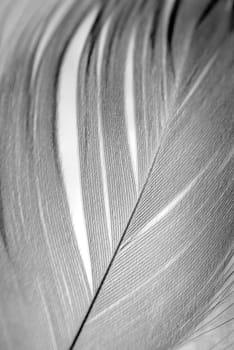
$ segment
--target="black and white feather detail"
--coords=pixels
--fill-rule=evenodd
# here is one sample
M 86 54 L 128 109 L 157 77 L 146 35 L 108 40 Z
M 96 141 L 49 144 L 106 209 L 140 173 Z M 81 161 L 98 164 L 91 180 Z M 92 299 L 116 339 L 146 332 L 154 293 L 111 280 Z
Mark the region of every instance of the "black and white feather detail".
M 107 350 L 231 349 L 234 344 L 234 265 L 234 29 L 234 9 L 232 1 L 184 0 L 69 0 L 65 1 L 53 0 L 1 0 L 0 15 L 0 282 L 0 349 Z

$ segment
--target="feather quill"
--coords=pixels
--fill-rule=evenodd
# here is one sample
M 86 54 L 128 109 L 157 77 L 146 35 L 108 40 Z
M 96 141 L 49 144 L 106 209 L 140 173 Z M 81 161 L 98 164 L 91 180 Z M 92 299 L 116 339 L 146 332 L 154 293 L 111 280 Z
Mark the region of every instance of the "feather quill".
M 234 344 L 233 275 L 234 223 L 234 125 L 233 106 L 234 76 L 232 47 L 234 43 L 232 1 L 152 0 L 46 1 L 22 0 L 17 4 L 10 0 L 4 0 L 0 12 L 0 48 L 3 53 L 0 62 L 0 271 L 0 349 L 140 349 L 184 349 L 194 346 L 200 349 L 226 349 Z M 64 67 L 69 67 L 69 51 L 74 53 L 74 66 L 70 97 L 63 79 Z M 86 22 L 88 26 L 83 42 L 73 44 Z M 66 141 L 63 134 L 67 122 L 73 124 Z M 72 162 L 70 175 L 68 157 Z

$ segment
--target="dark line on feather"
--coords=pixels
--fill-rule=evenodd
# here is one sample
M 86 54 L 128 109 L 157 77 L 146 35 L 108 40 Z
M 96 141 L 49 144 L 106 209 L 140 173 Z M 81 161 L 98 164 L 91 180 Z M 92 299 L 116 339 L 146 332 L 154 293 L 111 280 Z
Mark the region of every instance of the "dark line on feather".
M 119 37 L 121 37 L 123 35 L 124 31 L 127 26 L 128 21 L 130 20 L 131 16 L 135 11 L 134 11 L 136 7 L 140 6 L 139 5 L 138 1 L 129 1 L 129 3 L 125 4 L 125 8 L 124 6 L 122 13 L 123 11 L 122 17 L 120 13 L 120 15 L 121 19 L 119 29 Z
M 172 43 L 174 31 L 176 20 L 177 15 L 181 1 L 182 0 L 176 0 L 173 7 L 171 14 L 169 23 L 168 27 L 167 36 L 167 41 L 170 55 L 172 56 Z
M 139 6 L 138 2 L 134 3 L 130 1 L 128 4 L 116 9 L 116 15 L 113 20 L 112 29 L 111 27 L 109 38 L 107 42 L 108 44 L 106 51 L 106 60 L 105 67 L 106 65 L 105 71 L 108 72 L 109 70 L 110 62 L 112 55 L 112 50 L 113 50 L 117 40 L 121 40 L 121 38 L 123 34 L 129 20 L 131 16 L 132 12 L 134 12 L 135 6 Z
M 231 32 L 233 32 L 234 28 L 234 1 L 232 1 L 231 10 L 230 9 L 231 14 L 230 15 L 229 30 Z
M 113 255 L 105 273 L 95 294 L 90 305 L 86 314 L 76 335 L 69 349 L 69 350 L 73 350 L 75 346 L 89 316 L 100 293 L 103 286 L 107 277 L 116 257 L 120 250 L 123 241 L 125 237 L 132 220 L 133 217 L 137 209 L 139 203 L 143 195 L 149 179 L 153 170 L 156 159 L 160 149 L 160 147 L 159 147 L 152 162 L 152 164 L 149 170 L 149 172 L 143 187 L 138 198 L 134 208 L 128 221 L 125 229 L 122 235 Z
M 113 49 L 113 47 L 116 42 L 116 37 L 118 37 L 119 39 L 120 33 L 120 27 L 122 23 L 122 11 L 120 11 L 113 22 L 114 25 L 109 37 L 107 52 L 106 58 L 107 56 L 106 67 L 106 72 L 108 72 L 110 63 L 111 55 L 112 57 L 111 53 Z
M 153 58 L 154 53 L 155 49 L 156 37 L 159 25 L 159 18 L 162 7 L 162 1 L 160 1 L 158 5 L 157 3 L 157 7 L 154 12 L 154 16 L 153 18 L 152 25 L 149 37 L 150 38 L 150 42 L 152 51 L 152 53 L 151 57 Z
M 200 329 L 201 331 L 205 327 L 212 325 L 213 322 L 215 321 L 228 310 L 233 307 L 234 303 L 229 303 L 227 307 L 222 310 L 211 319 L 209 320 L 200 327 L 201 328 L 196 329 L 197 336 L 202 333 L 199 333 Z M 208 309 L 208 314 L 209 314 L 216 309 L 217 309 L 217 305 L 218 307 L 221 303 L 222 305 L 223 300 L 221 300 L 221 301 L 214 306 L 214 307 L 209 310 Z
M 57 171 L 60 177 L 62 176 L 60 166 L 58 146 L 57 137 L 57 126 L 56 122 L 57 118 L 57 100 L 56 96 L 58 87 L 59 74 L 60 68 L 62 61 L 59 59 L 55 73 L 54 86 L 54 93 L 52 111 L 52 131 L 51 135 L 52 147 L 53 152 Z M 29 101 L 28 103 L 29 109 L 26 118 L 26 135 L 28 136 L 29 146 L 33 147 L 32 137 L 31 132 L 31 127 L 30 123 L 32 122 L 34 114 L 34 88 L 37 84 L 39 74 L 43 60 L 43 55 L 38 65 L 33 86 L 32 85 L 31 76 L 30 76 L 28 84 L 28 89 L 29 93 L 28 97 Z M 33 68 L 33 64 L 35 60 L 37 53 L 38 48 L 44 36 L 44 32 L 42 32 L 39 37 L 36 44 L 34 52 L 29 64 L 30 64 L 29 69 L 29 74 L 32 75 Z M 45 47 L 44 52 L 46 51 L 60 27 L 70 12 L 70 9 L 65 15 L 65 17 L 61 19 L 61 22 L 57 26 L 54 33 L 49 39 Z M 45 27 L 47 27 L 53 16 L 55 11 L 60 5 L 55 5 L 46 20 Z M 67 42 L 63 48 L 62 55 L 67 49 Z M 68 40 L 69 41 L 71 40 L 73 33 L 72 33 Z
M 8 256 L 9 256 L 9 247 L 8 243 L 7 236 L 5 228 L 4 216 L 4 212 L 2 196 L 2 185 L 0 180 L 0 235 L 2 239 L 3 244 Z
M 205 20 L 208 16 L 209 14 L 217 4 L 220 1 L 218 0 L 210 0 L 202 13 L 197 22 L 197 23 L 196 27 L 198 28 Z
M 105 272 L 101 281 L 94 295 L 90 305 L 78 330 L 73 340 L 69 350 L 73 350 L 76 345 L 90 315 L 96 302 L 103 287 L 105 283 L 109 273 L 122 246 L 122 244 L 128 231 L 129 227 L 138 207 L 139 203 L 141 200 L 149 180 L 152 174 L 157 157 L 160 150 L 160 146 L 157 150 L 148 173 L 146 180 L 143 186 L 139 196 L 132 212 L 127 223 L 123 233 L 120 239 L 112 257 Z M 168 31 L 168 43 L 172 43 L 173 32 L 176 16 L 177 11 L 176 4 L 179 6 L 180 1 L 178 0 L 176 3 L 172 15 Z M 213 1 L 209 3 L 209 4 L 203 13 L 199 20 L 199 23 L 202 23 L 208 14 L 212 9 L 214 5 Z M 153 33 L 153 39 L 152 43 L 154 43 L 155 38 Z M 109 53 L 107 50 L 107 60 L 109 57 Z M 114 29 L 111 38 L 115 32 Z M 114 43 L 110 40 L 110 44 Z M 156 18 L 157 21 L 157 15 Z M 152 29 L 155 30 L 155 28 Z
M 139 15 L 141 16 L 142 12 L 144 11 L 148 4 L 146 1 L 142 0 L 139 5 L 138 14 Z
M 206 331 L 202 332 L 198 335 L 190 339 L 193 339 L 191 340 L 201 337 L 203 335 L 205 335 L 212 331 L 213 331 L 220 328 L 233 321 L 234 321 L 234 317 L 232 317 L 225 321 L 212 328 L 211 328 Z
M 86 71 L 88 75 L 89 73 L 91 63 L 91 61 L 95 46 L 97 42 L 99 36 L 101 32 L 103 19 L 104 8 L 101 8 L 97 16 L 88 36 L 87 42 L 91 43 L 90 44 L 89 52 L 86 65 Z
M 26 136 L 28 139 L 30 147 L 32 144 L 32 136 L 30 131 L 34 113 L 34 103 L 33 105 L 34 99 L 34 88 L 36 84 L 35 83 L 37 80 L 39 73 L 42 60 L 39 61 L 34 81 L 32 81 L 32 74 L 37 53 L 38 53 L 38 49 L 41 42 L 44 37 L 44 31 L 42 31 L 39 36 L 35 45 L 35 48 L 30 60 L 29 59 L 28 68 L 27 87 L 28 93 L 27 97 L 29 101 L 26 106 L 29 106 L 28 111 L 26 118 L 25 125 L 25 130 Z M 51 20 L 55 11 L 59 6 L 55 5 L 46 19 L 44 25 L 46 29 Z M 47 49 L 48 43 L 47 44 L 45 50 Z M 50 37 L 49 41 L 49 43 L 51 39 Z M 43 56 L 42 54 L 42 58 L 43 60 Z M 32 83 L 34 83 L 33 87 Z

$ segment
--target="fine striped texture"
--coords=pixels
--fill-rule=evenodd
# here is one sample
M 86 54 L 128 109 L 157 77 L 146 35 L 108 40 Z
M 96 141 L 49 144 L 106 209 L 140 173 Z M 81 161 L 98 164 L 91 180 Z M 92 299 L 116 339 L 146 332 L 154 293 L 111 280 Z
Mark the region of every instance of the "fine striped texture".
M 231 349 L 234 344 L 233 274 L 234 230 L 234 66 L 234 5 L 232 1 L 176 0 L 71 0 L 65 1 L 3 0 L 0 11 L 0 46 L 2 54 L 0 64 L 0 349 L 74 349 L 78 350 L 101 349 L 130 349 L 143 350 L 191 349 L 218 350 Z

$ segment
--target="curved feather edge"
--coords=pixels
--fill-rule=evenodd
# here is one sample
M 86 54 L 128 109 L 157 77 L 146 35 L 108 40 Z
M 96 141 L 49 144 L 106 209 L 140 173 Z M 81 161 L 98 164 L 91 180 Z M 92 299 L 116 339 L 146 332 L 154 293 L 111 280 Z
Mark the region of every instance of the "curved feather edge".
M 43 6 L 34 1 L 21 0 L 17 6 L 11 1 L 4 0 L 0 12 L 0 23 L 3 33 L 0 44 L 3 53 L 0 64 L 0 148 L 1 221 L 0 344 L 2 348 L 43 349 L 170 349 L 190 342 L 205 347 L 207 333 L 214 339 L 213 346 L 218 350 L 233 343 L 233 224 L 234 156 L 233 77 L 233 6 L 231 1 L 159 1 L 128 0 L 94 1 L 99 10 L 83 49 L 77 74 L 77 130 L 79 149 L 80 182 L 82 189 L 82 202 L 92 267 L 93 293 L 72 224 L 57 136 L 58 94 L 59 77 L 69 44 L 85 18 L 94 8 L 89 2 L 72 1 L 54 30 L 43 43 L 43 32 L 62 2 L 43 0 Z M 126 84 L 127 66 L 131 65 L 132 93 L 131 97 L 134 108 L 129 112 L 126 102 L 129 97 Z
M 212 302 L 226 278 L 224 270 L 233 248 L 233 220 L 232 215 L 233 177 L 231 168 L 233 143 L 232 83 L 227 84 L 227 77 L 232 74 L 232 58 L 229 51 L 233 41 L 233 34 L 230 28 L 232 13 L 222 1 L 207 9 L 207 4 L 175 1 L 161 2 L 130 2 L 120 3 L 113 8 L 112 24 L 104 51 L 102 77 L 96 88 L 100 88 L 100 100 L 102 104 L 103 140 L 105 147 L 109 186 L 109 196 L 113 202 L 114 219 L 123 208 L 129 213 L 127 221 L 121 213 L 113 228 L 118 228 L 124 218 L 125 227 L 120 229 L 121 234 L 116 242 L 113 235 L 115 251 L 74 342 L 71 348 L 92 349 L 97 343 L 102 348 L 168 349 L 173 347 L 199 324 L 211 308 Z M 134 189 L 134 173 L 131 161 L 128 155 L 131 151 L 127 141 L 127 131 L 122 118 L 126 118 L 123 99 L 124 81 L 126 58 L 131 32 L 129 28 L 138 27 L 144 18 L 144 10 L 146 18 L 152 20 L 153 29 L 139 27 L 139 34 L 136 38 L 135 50 L 140 49 L 134 66 L 143 74 L 135 76 L 135 86 L 142 86 L 140 99 L 145 102 L 140 110 L 138 118 L 145 118 L 141 123 L 136 123 L 138 146 L 142 141 L 142 135 L 146 135 L 145 150 L 142 156 L 149 160 L 145 165 L 144 177 L 140 179 L 142 186 L 137 196 Z M 90 68 L 95 58 L 92 47 L 87 76 L 96 74 Z M 128 190 L 133 196 L 133 200 L 126 199 L 121 203 L 127 184 Z M 92 95 L 93 88 L 86 83 L 85 92 Z M 140 42 L 143 37 L 146 45 L 145 53 Z M 132 209 L 127 211 L 128 202 Z M 186 24 L 187 30 L 181 29 Z M 89 103 L 85 108 L 91 108 Z

